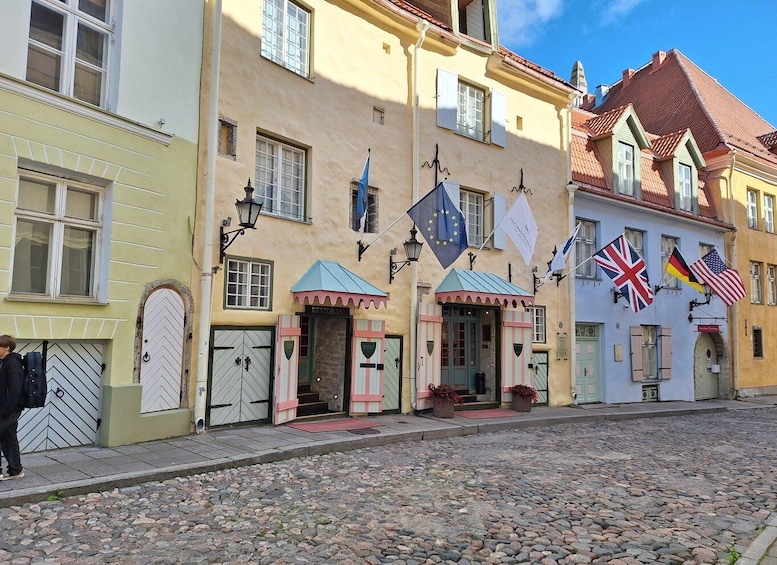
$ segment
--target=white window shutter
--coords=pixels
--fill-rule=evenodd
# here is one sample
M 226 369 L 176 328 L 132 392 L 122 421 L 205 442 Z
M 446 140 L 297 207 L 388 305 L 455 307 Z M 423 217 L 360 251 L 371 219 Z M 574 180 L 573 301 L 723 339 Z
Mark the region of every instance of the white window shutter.
M 462 212 L 460 204 L 460 184 L 446 179 L 443 183 L 444 188 L 448 196 L 454 204 L 459 211 Z
M 671 327 L 662 326 L 660 336 L 661 358 L 661 362 L 660 373 L 662 380 L 667 380 L 672 378 L 672 331 Z
M 437 126 L 456 131 L 457 128 L 458 98 L 458 74 L 438 68 L 437 79 Z
M 641 326 L 632 326 L 630 329 L 630 335 L 632 379 L 635 382 L 641 382 L 644 378 L 643 363 L 642 340 L 642 330 Z
M 490 139 L 491 143 L 502 147 L 506 147 L 506 95 L 496 90 L 492 90 L 491 95 L 491 132 Z
M 506 198 L 503 194 L 494 193 L 493 200 L 493 225 L 498 227 L 506 212 Z M 499 227 L 494 231 L 493 240 L 493 245 L 495 249 L 506 249 L 506 233 L 504 229 Z

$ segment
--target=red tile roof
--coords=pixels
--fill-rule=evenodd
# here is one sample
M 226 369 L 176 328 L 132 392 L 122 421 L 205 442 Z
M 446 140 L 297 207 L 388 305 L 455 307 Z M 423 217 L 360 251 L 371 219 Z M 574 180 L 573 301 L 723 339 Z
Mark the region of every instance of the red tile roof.
M 702 153 L 734 147 L 777 165 L 777 155 L 770 153 L 758 137 L 776 131 L 772 126 L 676 49 L 664 53 L 658 52 L 651 62 L 636 71 L 624 88 L 622 80 L 612 85 L 603 104 L 593 109 L 597 113 L 607 112 L 629 103 L 633 105 L 645 129 L 658 134 L 664 134 L 690 128 Z
M 595 139 L 606 132 L 611 132 L 613 126 L 628 107 L 628 105 L 599 116 L 581 109 L 573 109 L 572 116 L 571 156 L 573 181 L 585 191 L 609 196 L 615 199 L 634 202 L 633 197 L 615 195 L 611 186 L 612 172 L 605 173 Z M 652 207 L 685 216 L 689 213 L 674 210 L 674 188 L 663 176 L 660 166 L 660 160 L 674 153 L 667 153 L 670 147 L 676 148 L 687 131 L 681 131 L 661 137 L 649 136 L 655 148 L 657 144 L 661 152 L 657 153 L 651 148 L 641 150 L 641 176 L 642 202 Z M 700 180 L 698 202 L 701 219 L 715 220 L 717 215 L 711 203 L 705 183 Z
M 675 156 L 676 151 L 688 130 L 686 129 L 680 131 L 668 134 L 651 140 L 653 152 L 660 158 L 667 158 Z
M 612 133 L 613 128 L 627 110 L 629 110 L 630 105 L 625 105 L 600 114 L 588 120 L 586 125 L 591 133 L 596 137 Z

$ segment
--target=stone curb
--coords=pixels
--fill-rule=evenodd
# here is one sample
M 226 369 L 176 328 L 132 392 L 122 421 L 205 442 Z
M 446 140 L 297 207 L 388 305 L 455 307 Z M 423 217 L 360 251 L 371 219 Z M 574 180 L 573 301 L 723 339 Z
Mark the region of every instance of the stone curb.
M 761 533 L 756 538 L 736 563 L 738 565 L 758 565 L 767 554 L 770 548 L 777 540 L 777 516 L 774 516 Z

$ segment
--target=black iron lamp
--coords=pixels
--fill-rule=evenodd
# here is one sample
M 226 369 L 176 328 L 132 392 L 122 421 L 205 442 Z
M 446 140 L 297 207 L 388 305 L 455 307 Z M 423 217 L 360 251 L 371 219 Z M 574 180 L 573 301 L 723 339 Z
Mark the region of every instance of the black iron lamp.
M 423 243 L 417 240 L 416 236 L 418 232 L 414 224 L 411 230 L 410 229 L 411 238 L 404 242 L 404 250 L 407 258 L 405 261 L 395 262 L 391 254 L 389 258 L 389 265 L 390 269 L 389 276 L 389 282 L 392 283 L 395 274 L 405 266 L 413 262 L 417 262 L 419 258 Z
M 254 200 L 253 196 L 254 188 L 251 186 L 250 177 L 247 184 L 244 188 L 246 194 L 243 200 L 236 200 L 235 204 L 239 220 L 240 228 L 231 231 L 225 232 L 223 227 L 230 225 L 230 219 L 225 220 L 220 227 L 220 258 L 219 262 L 223 263 L 226 249 L 233 243 L 237 236 L 245 234 L 245 229 L 254 229 L 262 207 L 262 203 Z

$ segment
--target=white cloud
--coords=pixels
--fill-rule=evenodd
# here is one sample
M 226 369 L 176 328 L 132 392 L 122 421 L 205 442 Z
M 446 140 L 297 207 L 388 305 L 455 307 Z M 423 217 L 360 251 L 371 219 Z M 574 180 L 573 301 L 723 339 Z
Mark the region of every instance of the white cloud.
M 604 9 L 604 12 L 602 16 L 602 24 L 605 25 L 616 22 L 625 16 L 644 0 L 614 0 L 608 2 Z
M 552 20 L 559 17 L 563 11 L 563 0 L 497 0 L 497 9 L 500 43 L 513 47 L 530 45 L 533 41 L 541 36 L 544 30 L 543 26 Z M 641 0 L 620 0 L 621 2 L 626 1 L 638 2 Z

